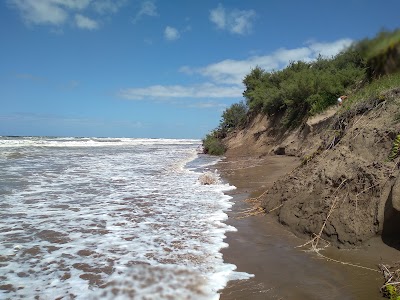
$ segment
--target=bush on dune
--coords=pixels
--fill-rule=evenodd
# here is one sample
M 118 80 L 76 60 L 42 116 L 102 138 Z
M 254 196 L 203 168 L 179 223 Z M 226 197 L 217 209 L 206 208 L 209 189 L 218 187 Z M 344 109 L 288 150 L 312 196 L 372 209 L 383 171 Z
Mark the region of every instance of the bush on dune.
M 364 74 L 364 66 L 362 58 L 353 50 L 347 50 L 330 59 L 319 56 L 316 61 L 308 63 L 300 61 L 292 62 L 284 69 L 280 71 L 267 72 L 258 67 L 254 69 L 247 75 L 243 81 L 246 89 L 243 94 L 251 111 L 261 111 L 269 115 L 274 115 L 278 113 L 284 113 L 282 124 L 288 127 L 296 126 L 306 117 L 320 112 L 324 110 L 328 107 L 336 103 L 336 99 L 345 92 L 350 85 L 354 84 L 362 79 Z
M 239 103 L 234 103 L 223 112 L 218 128 L 210 133 L 203 139 L 203 143 L 204 153 L 212 155 L 220 155 L 224 154 L 225 150 L 225 146 L 221 140 L 231 131 L 245 125 L 248 108 L 244 102 Z
M 400 75 L 400 29 L 391 32 L 383 31 L 372 39 L 365 39 L 349 47 L 335 56 L 330 58 L 319 56 L 315 61 L 309 62 L 300 61 L 292 62 L 285 68 L 281 70 L 268 72 L 257 66 L 242 80 L 245 87 L 243 94 L 245 102 L 233 104 L 223 112 L 219 126 L 203 140 L 205 151 L 210 154 L 223 153 L 225 148 L 221 141 L 230 131 L 245 126 L 247 120 L 260 113 L 270 116 L 277 116 L 280 121 L 277 126 L 281 125 L 285 128 L 293 128 L 302 124 L 308 117 L 319 113 L 336 104 L 338 97 L 344 94 L 351 94 L 349 105 L 362 97 L 364 93 L 373 94 L 381 90 L 398 86 Z
M 212 133 L 206 135 L 206 136 L 203 140 L 203 144 L 204 152 L 205 154 L 216 155 L 220 155 L 224 154 L 225 150 L 225 147 L 219 138 L 218 139 L 217 134 L 214 130 Z

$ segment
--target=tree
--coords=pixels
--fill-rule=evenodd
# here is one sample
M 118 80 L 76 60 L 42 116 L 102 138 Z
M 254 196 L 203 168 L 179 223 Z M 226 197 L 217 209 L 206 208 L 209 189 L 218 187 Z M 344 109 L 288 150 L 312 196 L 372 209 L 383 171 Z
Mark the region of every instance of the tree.
M 232 105 L 223 112 L 221 121 L 220 122 L 220 129 L 228 131 L 232 129 L 236 128 L 244 124 L 248 110 L 246 105 L 242 100 L 241 102 L 232 104 Z

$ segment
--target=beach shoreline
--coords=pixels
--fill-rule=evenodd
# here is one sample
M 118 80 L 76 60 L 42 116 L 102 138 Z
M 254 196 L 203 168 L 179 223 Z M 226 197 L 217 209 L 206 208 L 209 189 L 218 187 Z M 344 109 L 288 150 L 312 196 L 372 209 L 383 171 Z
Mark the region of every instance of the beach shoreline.
M 340 260 L 362 265 L 375 271 L 340 264 L 320 258 L 314 253 L 304 251 L 296 247 L 305 243 L 307 239 L 295 236 L 288 228 L 280 224 L 271 216 L 264 214 L 259 214 L 245 217 L 241 212 L 250 210 L 253 206 L 244 200 L 250 197 L 257 197 L 269 188 L 275 180 L 294 169 L 300 163 L 298 158 L 286 156 L 245 157 L 235 156 L 229 156 L 216 165 L 223 179 L 238 188 L 227 193 L 234 198 L 230 199 L 234 204 L 228 215 L 227 224 L 237 228 L 236 232 L 227 233 L 225 241 L 229 246 L 222 251 L 225 262 L 235 264 L 238 272 L 245 272 L 255 275 L 252 279 L 231 281 L 220 293 L 221 300 L 239 299 L 380 299 L 379 287 L 383 284 L 383 279 L 377 268 L 379 262 L 391 263 L 398 252 L 382 243 L 381 239 L 377 238 L 356 249 L 348 250 L 331 247 L 323 251 L 324 255 Z

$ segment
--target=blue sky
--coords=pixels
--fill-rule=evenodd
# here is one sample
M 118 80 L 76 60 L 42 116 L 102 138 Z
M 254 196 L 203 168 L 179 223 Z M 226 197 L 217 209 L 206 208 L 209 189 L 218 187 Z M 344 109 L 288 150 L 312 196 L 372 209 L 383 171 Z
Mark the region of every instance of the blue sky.
M 218 125 L 222 111 L 230 105 L 241 100 L 243 91 L 242 78 L 257 65 L 269 71 L 281 69 L 294 60 L 311 60 L 320 54 L 327 56 L 334 55 L 355 40 L 373 36 L 383 28 L 390 30 L 400 27 L 400 1 L 396 0 L 336 0 L 303 1 L 275 0 L 222 1 L 196 0 L 4 0 L 0 5 L 0 135 L 33 135 L 174 138 L 200 138 Z

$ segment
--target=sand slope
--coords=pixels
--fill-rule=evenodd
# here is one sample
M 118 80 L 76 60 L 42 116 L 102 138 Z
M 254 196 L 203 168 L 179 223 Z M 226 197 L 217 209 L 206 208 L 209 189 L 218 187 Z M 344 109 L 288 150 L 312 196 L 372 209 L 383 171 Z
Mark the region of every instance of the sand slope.
M 319 232 L 332 206 L 336 207 L 329 218 L 323 231 L 323 237 L 338 246 L 349 246 L 358 245 L 380 234 L 384 242 L 400 249 L 396 236 L 400 233 L 400 213 L 393 206 L 400 189 L 399 169 L 395 162 L 387 160 L 395 138 L 400 132 L 400 123 L 395 117 L 400 111 L 400 88 L 389 92 L 378 99 L 371 99 L 349 110 L 342 108 L 337 112 L 333 109 L 325 114 L 309 120 L 305 125 L 294 131 L 287 132 L 276 126 L 277 122 L 264 116 L 256 116 L 246 129 L 233 133 L 225 139 L 228 148 L 227 157 L 279 155 L 297 156 L 306 162 L 276 181 L 262 199 L 262 205 L 267 212 L 278 207 L 271 214 L 297 234 L 308 235 Z

